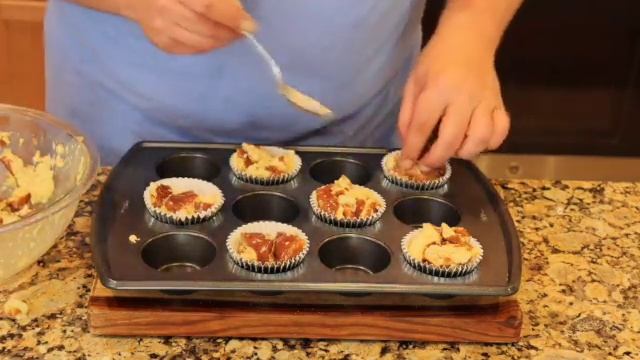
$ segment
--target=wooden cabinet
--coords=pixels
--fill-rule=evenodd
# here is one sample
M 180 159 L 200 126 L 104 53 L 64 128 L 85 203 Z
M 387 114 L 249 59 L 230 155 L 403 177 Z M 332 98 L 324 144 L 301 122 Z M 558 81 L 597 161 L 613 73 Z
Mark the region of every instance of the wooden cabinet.
M 0 0 L 0 103 L 6 103 L 38 109 L 44 109 L 45 76 L 44 69 L 43 27 L 46 2 L 35 0 Z

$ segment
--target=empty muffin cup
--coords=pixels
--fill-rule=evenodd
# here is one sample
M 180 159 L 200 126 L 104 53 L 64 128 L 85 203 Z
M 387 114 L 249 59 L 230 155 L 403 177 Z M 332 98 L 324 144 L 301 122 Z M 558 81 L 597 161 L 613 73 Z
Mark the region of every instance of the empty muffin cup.
M 166 158 L 159 163 L 156 168 L 156 172 L 160 178 L 184 177 L 189 178 L 194 178 L 209 181 L 211 181 L 217 177 L 220 173 L 220 168 L 213 159 L 203 154 L 197 153 L 179 153 Z
M 193 232 L 171 232 L 159 235 L 149 240 L 142 249 L 141 254 L 142 260 L 148 265 L 153 268 L 163 272 L 192 272 L 197 271 L 211 263 L 214 259 L 216 255 L 216 247 L 207 237 L 201 234 Z
M 177 225 L 189 225 L 201 223 L 209 220 L 215 216 L 222 206 L 224 202 L 224 195 L 218 187 L 211 183 L 203 180 L 191 178 L 167 178 L 150 183 L 144 192 L 143 197 L 146 206 L 151 215 L 158 220 L 165 223 Z M 163 197 L 162 202 L 158 202 L 158 196 Z M 163 186 L 163 191 L 159 190 L 159 186 Z
M 391 255 L 387 246 L 377 240 L 366 236 L 353 234 L 344 234 L 332 237 L 324 241 L 319 249 L 318 255 L 322 263 L 327 267 L 336 271 L 355 272 L 370 274 L 378 273 L 387 268 L 391 260 Z
M 293 166 L 289 171 L 276 175 L 258 175 L 252 174 L 243 167 L 244 160 L 240 158 L 238 151 L 234 152 L 229 159 L 229 165 L 236 178 L 244 182 L 257 185 L 269 186 L 283 184 L 292 180 L 296 177 L 300 170 L 302 165 L 302 161 L 300 157 L 292 151 L 284 148 L 272 146 L 260 146 L 260 148 L 265 150 L 274 156 L 290 156 L 293 162 Z
M 405 235 L 401 241 L 401 247 L 404 259 L 414 268 L 424 273 L 435 276 L 442 277 L 457 277 L 469 274 L 476 269 L 483 257 L 483 249 L 480 243 L 474 238 L 470 239 L 471 246 L 479 250 L 479 254 L 471 259 L 465 264 L 446 266 L 437 266 L 411 256 L 408 250 L 409 244 L 413 237 L 419 233 L 423 229 L 416 229 Z
M 295 200 L 283 194 L 269 191 L 260 191 L 241 195 L 234 202 L 232 206 L 232 213 L 239 219 L 246 223 L 258 221 L 272 221 L 286 223 L 291 223 L 299 216 L 300 210 Z
M 381 162 L 381 166 L 385 177 L 388 181 L 397 186 L 416 191 L 431 191 L 442 187 L 448 183 L 452 173 L 452 169 L 448 161 L 445 165 L 444 174 L 435 178 L 422 181 L 413 180 L 400 174 L 395 170 L 396 164 L 400 156 L 400 150 L 391 152 L 384 156 Z
M 236 265 L 242 268 L 253 272 L 265 274 L 271 274 L 280 273 L 292 270 L 300 264 L 309 251 L 309 240 L 306 234 L 301 230 L 293 226 L 287 224 L 269 221 L 259 221 L 246 224 L 235 229 L 228 237 L 226 241 L 226 245 L 229 255 Z M 275 238 L 277 233 L 283 233 L 289 235 L 294 235 L 303 242 L 303 246 L 299 253 L 292 257 L 284 261 L 260 261 L 249 256 L 242 251 L 241 246 L 243 239 L 242 233 L 247 233 L 264 234 Z M 261 252 L 278 251 L 276 241 L 270 239 L 266 241 L 273 241 L 272 250 L 264 247 L 260 248 Z
M 398 200 L 393 206 L 393 213 L 398 220 L 407 225 L 414 226 L 420 226 L 424 223 L 438 224 L 445 223 L 450 226 L 457 226 L 461 220 L 460 214 L 454 205 L 442 199 L 424 195 L 415 195 Z
M 343 158 L 330 158 L 317 161 L 310 166 L 309 173 L 312 178 L 316 181 L 323 184 L 329 184 L 337 180 L 343 175 L 348 177 L 354 184 L 363 185 L 367 184 L 372 179 L 372 174 L 364 164 L 355 160 Z

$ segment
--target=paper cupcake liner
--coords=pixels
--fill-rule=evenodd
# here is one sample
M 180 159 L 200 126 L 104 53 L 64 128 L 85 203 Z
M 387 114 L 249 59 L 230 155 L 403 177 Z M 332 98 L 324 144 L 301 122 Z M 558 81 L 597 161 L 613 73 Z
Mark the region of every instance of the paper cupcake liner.
M 470 240 L 472 244 L 480 249 L 480 254 L 469 263 L 463 265 L 451 266 L 437 266 L 424 262 L 409 255 L 408 250 L 408 241 L 422 229 L 416 229 L 405 235 L 401 241 L 401 247 L 404 258 L 412 267 L 424 273 L 439 277 L 457 277 L 469 274 L 475 270 L 483 258 L 483 249 L 480 243 L 474 238 Z
M 417 269 L 413 266 L 403 259 L 403 263 L 402 265 L 403 271 L 407 274 L 432 283 L 441 284 L 451 284 L 451 280 L 467 282 L 472 281 L 478 278 L 478 272 L 473 270 L 469 273 L 454 277 L 436 276 Z
M 201 223 L 212 219 L 218 212 L 221 208 L 225 200 L 222 192 L 218 187 L 211 183 L 203 180 L 192 178 L 174 177 L 176 178 L 166 178 L 150 183 L 144 191 L 143 198 L 146 206 L 151 215 L 158 220 L 164 223 L 183 226 Z M 151 198 L 151 192 L 154 187 L 153 185 L 164 184 L 180 191 L 192 190 L 200 195 L 212 195 L 220 200 L 209 209 L 195 214 L 190 214 L 173 213 L 153 206 Z
M 381 166 L 386 179 L 391 183 L 397 186 L 412 190 L 421 191 L 431 191 L 442 187 L 448 183 L 452 173 L 452 169 L 448 161 L 445 165 L 445 173 L 442 177 L 432 180 L 421 182 L 414 181 L 406 179 L 394 174 L 393 170 L 389 168 L 388 163 L 390 158 L 396 156 L 400 153 L 400 149 L 395 151 L 391 152 L 384 156 L 381 162 Z
M 377 212 L 370 217 L 357 219 L 348 218 L 340 219 L 336 218 L 335 215 L 324 211 L 319 207 L 316 196 L 317 190 L 313 191 L 310 196 L 309 201 L 315 216 L 325 223 L 335 226 L 345 228 L 355 228 L 369 226 L 374 224 L 379 220 L 386 209 L 386 203 L 383 197 L 375 191 L 370 189 L 375 194 L 378 199 L 378 201 L 381 205 Z M 357 187 L 361 185 L 353 185 Z
M 283 184 L 288 182 L 295 178 L 301 169 L 302 161 L 298 155 L 294 153 L 294 157 L 296 163 L 293 171 L 287 174 L 283 174 L 278 176 L 264 177 L 258 177 L 247 174 L 244 170 L 237 167 L 234 160 L 237 158 L 237 152 L 234 152 L 229 159 L 229 164 L 232 171 L 237 178 L 244 182 L 257 185 L 269 186 Z M 273 153 L 277 154 L 280 152 L 284 153 L 285 149 L 279 147 L 269 146 L 264 146 L 262 147 Z
M 235 264 L 245 269 L 256 273 L 267 274 L 283 273 L 293 269 L 301 263 L 309 251 L 309 241 L 307 235 L 299 229 L 293 226 L 282 223 L 270 221 L 259 221 L 246 224 L 235 229 L 228 237 L 226 241 L 226 245 L 229 255 Z M 250 261 L 241 257 L 237 250 L 241 237 L 241 232 L 276 233 L 278 231 L 296 235 L 304 240 L 305 245 L 301 253 L 292 259 L 282 262 L 265 263 L 256 261 Z

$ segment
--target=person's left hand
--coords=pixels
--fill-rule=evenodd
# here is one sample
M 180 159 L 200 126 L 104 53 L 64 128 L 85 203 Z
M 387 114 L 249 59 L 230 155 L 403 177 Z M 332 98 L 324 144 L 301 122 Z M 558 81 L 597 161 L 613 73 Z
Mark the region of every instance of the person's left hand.
M 485 150 L 493 150 L 503 142 L 509 130 L 510 120 L 504 106 L 495 67 L 493 50 L 489 50 L 478 44 L 434 37 L 423 51 L 405 87 L 398 123 L 398 127 L 403 143 L 401 167 L 408 168 L 417 162 L 423 168 L 437 168 L 443 166 L 448 159 L 455 156 L 469 160 Z M 437 137 L 432 146 L 427 143 L 436 127 L 438 130 Z

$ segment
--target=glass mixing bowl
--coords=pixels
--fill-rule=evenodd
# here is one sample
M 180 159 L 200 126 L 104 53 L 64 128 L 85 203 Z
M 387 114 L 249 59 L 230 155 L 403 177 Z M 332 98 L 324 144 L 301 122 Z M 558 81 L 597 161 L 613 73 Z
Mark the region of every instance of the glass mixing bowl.
M 31 164 L 37 151 L 42 156 L 50 155 L 54 159 L 59 159 L 53 167 L 54 191 L 49 200 L 18 221 L 0 225 L 0 282 L 32 264 L 42 255 L 47 252 L 63 233 L 75 214 L 80 197 L 94 181 L 99 165 L 99 158 L 95 147 L 79 132 L 71 126 L 48 114 L 39 111 L 8 105 L 0 104 L 0 133 L 9 133 L 11 141 L 8 148 L 27 164 Z M 7 177 L 8 171 L 2 169 Z

